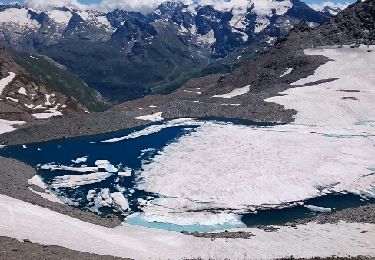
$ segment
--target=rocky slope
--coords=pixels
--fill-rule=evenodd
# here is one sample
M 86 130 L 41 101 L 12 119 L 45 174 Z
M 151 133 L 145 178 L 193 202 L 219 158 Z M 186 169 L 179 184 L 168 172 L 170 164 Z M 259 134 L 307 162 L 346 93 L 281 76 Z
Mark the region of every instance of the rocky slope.
M 276 39 L 287 34 L 292 27 L 301 20 L 305 20 L 314 26 L 327 20 L 329 16 L 325 13 L 315 11 L 299 0 L 264 1 L 236 1 L 220 2 L 213 5 L 183 4 L 179 2 L 164 2 L 154 12 L 147 14 L 117 10 L 106 13 L 80 10 L 74 7 L 61 8 L 45 11 L 38 11 L 17 5 L 0 7 L 0 28 L 3 32 L 0 36 L 0 41 L 18 51 L 35 52 L 47 55 L 70 69 L 109 100 L 116 102 L 132 99 L 154 92 L 175 89 L 192 77 L 202 75 L 201 69 L 216 59 L 224 57 L 250 45 L 249 52 L 262 51 L 273 44 Z
M 77 102 L 75 98 L 64 95 L 56 91 L 56 86 L 48 84 L 40 80 L 31 74 L 23 67 L 16 63 L 15 56 L 6 51 L 4 47 L 0 47 L 0 118 L 6 120 L 32 121 L 36 119 L 41 119 L 84 112 L 88 109 Z M 30 58 L 35 60 L 42 59 L 42 57 L 30 55 Z

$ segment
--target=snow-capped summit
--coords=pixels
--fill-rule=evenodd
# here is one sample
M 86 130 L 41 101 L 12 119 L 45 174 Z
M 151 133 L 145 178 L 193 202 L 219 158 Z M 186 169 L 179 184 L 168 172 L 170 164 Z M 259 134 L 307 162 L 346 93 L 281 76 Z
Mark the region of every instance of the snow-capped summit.
M 135 8 L 119 8 L 112 11 L 102 11 L 71 5 L 45 9 L 41 8 L 16 5 L 0 6 L 0 42 L 16 51 L 37 52 L 48 55 L 69 68 L 99 90 L 109 82 L 105 77 L 110 77 L 110 81 L 116 88 L 130 82 L 129 78 L 133 79 L 132 70 L 135 75 L 154 62 L 158 65 L 151 68 L 150 77 L 140 84 L 135 79 L 131 91 L 121 92 L 125 96 L 134 91 L 136 96 L 143 95 L 146 90 L 138 91 L 140 85 L 153 86 L 165 81 L 171 70 L 180 74 L 185 66 L 206 64 L 214 59 L 225 57 L 241 48 L 248 46 L 260 51 L 270 46 L 280 37 L 284 36 L 298 23 L 303 20 L 316 25 L 328 20 L 329 15 L 312 9 L 300 0 L 203 0 L 197 3 L 185 1 L 167 1 L 157 5 L 153 11 L 146 13 L 130 11 Z M 119 59 L 115 71 L 108 62 L 108 69 L 102 62 L 102 57 L 109 59 Z M 97 71 L 107 70 L 98 82 Z M 158 67 L 164 63 L 163 73 Z M 101 57 L 100 63 L 95 57 Z M 77 54 L 84 53 L 81 58 Z
M 334 16 L 341 12 L 342 11 L 349 6 L 349 3 L 335 3 L 331 1 L 327 1 L 322 3 L 316 4 L 310 4 L 309 6 L 315 10 L 321 12 Z
M 333 16 L 334 16 L 341 12 L 342 10 L 344 10 L 339 7 L 335 7 L 325 6 L 322 10 L 322 12 L 327 13 Z

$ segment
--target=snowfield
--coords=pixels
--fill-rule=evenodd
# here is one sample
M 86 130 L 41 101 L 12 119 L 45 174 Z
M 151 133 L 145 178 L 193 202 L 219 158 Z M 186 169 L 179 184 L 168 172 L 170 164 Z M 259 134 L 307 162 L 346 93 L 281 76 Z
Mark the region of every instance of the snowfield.
M 254 228 L 237 230 L 250 232 L 255 236 L 250 239 L 218 239 L 214 240 L 189 236 L 178 233 L 126 225 L 111 229 L 91 224 L 18 200 L 0 194 L 0 234 L 16 238 L 20 240 L 27 238 L 34 242 L 46 245 L 59 245 L 73 250 L 138 259 L 180 259 L 185 258 L 238 259 L 272 259 L 278 257 L 286 257 L 292 255 L 296 257 L 329 256 L 334 255 L 338 256 L 359 255 L 375 255 L 375 225 L 371 224 L 348 223 L 328 224 L 321 225 L 313 223 L 297 226 L 297 228 L 287 227 L 281 227 L 275 232 L 267 232 L 263 230 Z
M 353 128 L 359 122 L 371 120 L 375 120 L 375 111 L 374 107 L 375 93 L 375 51 L 367 52 L 368 47 L 352 48 L 346 46 L 343 48 L 335 48 L 309 49 L 305 51 L 305 55 L 322 55 L 332 60 L 319 67 L 314 74 L 306 78 L 300 80 L 292 84 L 296 86 L 303 85 L 300 87 L 291 88 L 281 93 L 284 96 L 278 96 L 267 99 L 268 102 L 274 102 L 283 105 L 288 109 L 294 109 L 298 112 L 295 118 L 295 124 L 312 125 L 325 127 L 344 128 Z M 332 80 L 329 82 L 318 84 L 319 80 Z M 370 46 L 371 51 L 375 49 L 375 46 Z M 302 86 L 308 83 L 310 86 Z
M 15 126 L 21 125 L 25 123 L 24 121 L 12 121 L 1 119 L 0 120 L 0 134 L 8 132 L 12 132 L 12 131 L 16 130 Z

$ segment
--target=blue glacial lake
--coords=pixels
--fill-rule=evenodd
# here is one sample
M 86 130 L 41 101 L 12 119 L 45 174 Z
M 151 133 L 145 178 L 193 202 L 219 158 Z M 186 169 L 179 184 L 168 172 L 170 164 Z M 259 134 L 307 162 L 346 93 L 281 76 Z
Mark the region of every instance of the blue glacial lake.
M 14 158 L 33 166 L 46 184 L 51 192 L 66 203 L 84 210 L 93 211 L 100 215 L 111 214 L 118 215 L 122 220 L 130 224 L 176 231 L 211 231 L 236 227 L 240 227 L 229 223 L 210 226 L 198 225 L 191 225 L 181 226 L 173 224 L 154 222 L 150 223 L 140 218 L 134 217 L 126 218 L 134 213 L 141 213 L 141 202 L 157 199 L 159 195 L 149 193 L 137 189 L 138 173 L 144 164 L 150 163 L 152 158 L 162 150 L 165 146 L 181 137 L 194 131 L 200 126 L 199 121 L 190 120 L 186 122 L 167 121 L 154 123 L 118 132 L 94 136 L 67 139 L 29 145 L 7 147 L 0 149 L 0 156 Z M 261 210 L 256 213 L 242 214 L 240 217 L 243 224 L 249 226 L 268 224 L 274 225 L 312 216 L 319 213 L 302 205 L 297 204 L 293 207 L 282 209 Z M 305 205 L 313 205 L 321 209 L 330 208 L 334 210 L 374 203 L 374 199 L 367 199 L 351 194 L 333 194 L 304 201 Z M 102 202 L 87 195 L 91 193 L 98 193 L 104 189 L 109 193 L 122 193 L 128 203 L 129 209 L 125 211 Z M 89 172 L 81 172 L 86 167 L 96 167 L 99 161 L 107 160 L 110 164 L 95 170 L 100 174 L 112 173 L 107 175 L 103 179 L 65 185 L 64 176 L 69 176 L 69 180 L 74 180 L 74 176 L 81 176 Z M 224 121 L 220 119 L 208 119 L 224 123 L 244 123 L 239 121 Z M 257 124 L 247 123 L 255 127 L 272 127 L 267 124 Z

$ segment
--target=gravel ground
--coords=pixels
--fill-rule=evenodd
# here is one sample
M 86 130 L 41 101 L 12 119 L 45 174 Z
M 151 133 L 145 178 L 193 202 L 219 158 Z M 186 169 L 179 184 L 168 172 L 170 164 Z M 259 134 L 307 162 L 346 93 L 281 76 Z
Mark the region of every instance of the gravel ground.
M 12 238 L 0 237 L 0 260 L 19 260 L 23 259 L 32 260 L 92 260 L 110 260 L 125 259 L 111 256 L 103 256 L 80 252 L 67 249 L 62 247 L 56 246 L 46 246 L 38 244 L 32 243 L 26 240 L 22 242 Z
M 336 223 L 341 220 L 346 222 L 353 223 L 368 223 L 375 224 L 375 204 L 370 204 L 368 205 L 362 206 L 355 208 L 350 208 L 337 211 L 330 213 L 323 214 L 319 214 L 311 218 L 304 219 L 302 220 L 294 221 L 293 224 L 303 224 L 309 222 L 316 222 L 321 224 L 332 223 Z

